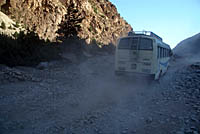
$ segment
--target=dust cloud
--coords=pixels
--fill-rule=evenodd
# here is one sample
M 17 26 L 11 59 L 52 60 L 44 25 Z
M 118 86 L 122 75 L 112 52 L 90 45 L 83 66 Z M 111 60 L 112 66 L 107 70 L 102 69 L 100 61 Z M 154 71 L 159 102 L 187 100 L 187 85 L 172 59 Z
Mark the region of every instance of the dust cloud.
M 137 98 L 137 95 L 139 95 L 146 90 L 151 90 L 152 86 L 153 86 L 149 77 L 141 76 L 137 76 L 132 74 L 126 75 L 121 75 L 119 76 L 114 74 L 114 56 L 112 55 L 106 55 L 108 56 L 104 56 L 93 58 L 84 63 L 80 65 L 80 73 L 83 78 L 81 78 L 86 80 L 85 83 L 87 86 L 87 88 L 84 93 L 85 99 L 81 102 L 83 107 L 83 108 L 88 109 L 98 105 L 107 105 L 111 104 L 118 105 L 122 104 L 122 101 L 129 97 L 135 97 L 134 100 L 138 99 Z

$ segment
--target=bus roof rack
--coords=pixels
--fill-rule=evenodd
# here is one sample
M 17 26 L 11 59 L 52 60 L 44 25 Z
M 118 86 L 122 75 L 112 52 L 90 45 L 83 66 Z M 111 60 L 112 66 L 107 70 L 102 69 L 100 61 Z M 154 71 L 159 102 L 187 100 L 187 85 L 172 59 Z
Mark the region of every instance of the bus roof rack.
M 150 31 L 133 31 L 132 34 L 129 35 L 136 35 L 134 34 L 139 35 L 144 35 L 157 38 L 157 40 L 158 38 L 161 42 L 162 40 L 163 39 L 154 33 Z

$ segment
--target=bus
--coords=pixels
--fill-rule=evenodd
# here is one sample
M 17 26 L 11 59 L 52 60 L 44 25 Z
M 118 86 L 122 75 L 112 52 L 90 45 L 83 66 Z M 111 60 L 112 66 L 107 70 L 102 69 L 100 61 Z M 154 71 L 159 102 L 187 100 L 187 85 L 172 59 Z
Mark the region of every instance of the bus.
M 128 36 L 127 37 L 123 37 L 119 39 L 116 47 L 115 56 L 115 74 L 132 73 L 139 74 L 143 74 L 147 75 L 152 76 L 154 80 L 158 80 L 167 70 L 169 65 L 169 61 L 172 54 L 172 53 L 171 49 L 169 45 L 163 42 L 162 38 L 150 31 L 143 31 L 139 32 L 130 32 Z

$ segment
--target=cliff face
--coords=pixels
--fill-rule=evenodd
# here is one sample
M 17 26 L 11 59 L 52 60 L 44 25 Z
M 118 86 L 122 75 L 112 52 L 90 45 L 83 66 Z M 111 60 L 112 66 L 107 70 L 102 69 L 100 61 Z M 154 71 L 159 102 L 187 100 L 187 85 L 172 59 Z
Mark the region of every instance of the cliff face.
M 69 17 L 64 16 L 70 14 L 68 9 L 73 8 L 73 10 L 70 10 L 73 17 L 77 18 L 79 17 L 83 18 L 80 24 L 80 29 L 78 29 L 77 34 L 80 38 L 86 39 L 87 43 L 90 43 L 94 38 L 98 42 L 103 44 L 116 43 L 117 38 L 126 34 L 130 31 L 131 27 L 119 14 L 116 8 L 112 3 L 107 0 L 49 0 L 1 0 L 0 3 L 2 11 L 8 15 L 17 22 L 22 23 L 25 27 L 33 30 L 37 32 L 40 37 L 44 39 L 55 40 L 56 37 L 59 36 L 56 32 L 59 28 L 59 24 L 63 24 L 60 22 L 68 22 Z M 78 11 L 73 13 L 76 9 Z

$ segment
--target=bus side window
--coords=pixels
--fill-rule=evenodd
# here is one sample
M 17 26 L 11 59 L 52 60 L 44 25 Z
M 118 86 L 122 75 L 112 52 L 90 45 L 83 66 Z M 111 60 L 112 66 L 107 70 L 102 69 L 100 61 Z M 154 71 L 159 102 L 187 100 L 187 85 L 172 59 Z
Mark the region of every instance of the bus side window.
M 165 48 L 163 48 L 163 57 L 165 57 Z
M 169 52 L 167 48 L 167 57 L 169 57 Z
M 160 46 L 160 58 L 162 58 L 162 48 Z
M 168 50 L 168 57 L 170 57 L 170 50 Z
M 157 48 L 157 58 L 160 58 L 159 53 L 159 45 Z
M 167 48 L 167 57 L 169 57 L 169 50 Z
M 162 48 L 160 46 L 160 58 L 162 58 Z
M 161 58 L 161 47 L 159 47 L 159 58 Z
M 165 56 L 165 48 L 163 48 L 163 59 Z
M 164 58 L 164 48 L 162 48 L 162 58 Z
M 167 58 L 168 56 L 168 49 L 166 49 L 167 50 L 166 53 Z
M 170 49 L 168 52 L 169 58 L 170 56 Z
M 165 47 L 164 49 L 164 58 L 165 56 Z

